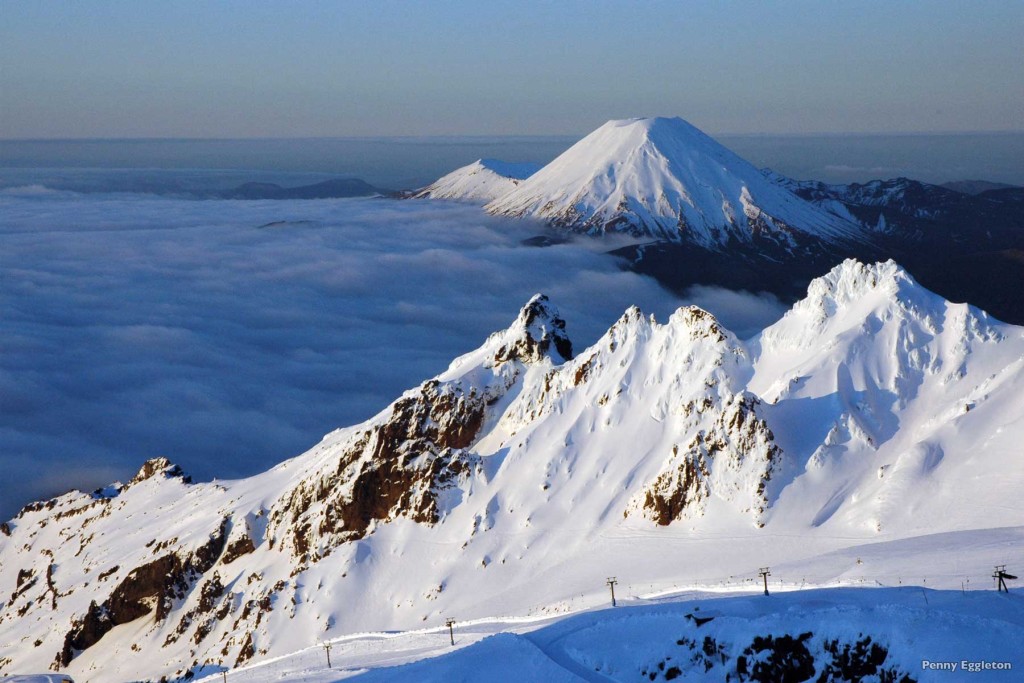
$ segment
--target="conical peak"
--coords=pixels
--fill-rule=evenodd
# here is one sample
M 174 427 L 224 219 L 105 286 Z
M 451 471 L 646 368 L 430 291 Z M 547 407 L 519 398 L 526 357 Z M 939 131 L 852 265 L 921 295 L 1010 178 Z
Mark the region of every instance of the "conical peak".
M 610 120 L 600 128 L 611 128 L 628 129 L 642 132 L 649 136 L 672 135 L 693 135 L 710 139 L 703 131 L 680 117 L 662 117 L 640 117 L 614 120 Z
M 704 135 L 699 129 L 680 117 L 670 117 L 657 116 L 653 117 L 634 117 L 622 119 L 613 119 L 606 122 L 601 128 L 611 127 L 616 128 L 630 128 L 647 132 L 654 131 L 665 131 L 669 130 L 694 132 Z
M 587 136 L 581 142 L 591 139 L 613 148 L 618 147 L 617 156 L 621 156 L 623 147 L 648 145 L 668 156 L 676 156 L 682 151 L 690 150 L 694 153 L 721 155 L 729 156 L 730 161 L 741 162 L 739 158 L 701 130 L 679 117 L 651 117 L 610 120 Z
M 512 163 L 494 159 L 482 158 L 449 173 L 412 195 L 418 198 L 430 198 L 485 203 L 506 194 L 515 188 L 520 181 L 530 176 L 539 169 L 539 165 L 528 163 Z
M 532 163 L 514 163 L 491 158 L 482 158 L 471 164 L 467 168 L 485 169 L 504 177 L 519 180 L 527 178 L 539 169 L 539 165 Z
M 715 251 L 735 243 L 749 243 L 769 235 L 771 244 L 793 245 L 801 239 L 851 239 L 858 228 L 812 205 L 764 177 L 756 168 L 687 122 L 678 118 L 657 117 L 608 121 L 511 191 L 486 205 L 490 213 L 541 218 L 573 231 L 597 235 L 612 231 L 694 243 Z

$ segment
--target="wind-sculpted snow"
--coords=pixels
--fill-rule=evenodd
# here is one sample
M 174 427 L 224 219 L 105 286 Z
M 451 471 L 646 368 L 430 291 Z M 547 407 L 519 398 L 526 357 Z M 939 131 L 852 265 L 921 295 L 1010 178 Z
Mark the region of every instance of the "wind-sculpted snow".
M 634 584 L 707 583 L 825 554 L 852 573 L 874 556 L 865 545 L 942 532 L 1022 525 L 1021 398 L 1024 394 L 1024 331 L 927 292 L 893 262 L 868 265 L 849 260 L 811 284 L 807 297 L 758 337 L 743 343 L 706 310 L 684 306 L 662 324 L 633 306 L 591 346 L 576 350 L 570 340 L 571 327 L 543 295 L 529 300 L 509 326 L 362 424 L 332 432 L 306 453 L 249 479 L 193 484 L 168 460 L 149 461 L 129 484 L 33 504 L 0 528 L 0 670 L 60 668 L 98 681 L 178 677 L 194 670 L 238 666 L 357 631 L 407 629 L 458 619 L 557 611 L 617 575 Z M 969 560 L 953 548 L 929 563 L 959 568 Z
M 436 642 L 438 635 L 417 632 L 374 642 L 373 650 L 340 642 L 334 672 L 308 654 L 237 673 L 241 683 L 266 683 L 277 680 L 322 683 L 351 674 L 352 683 L 412 683 L 463 679 L 503 681 L 631 682 L 700 681 L 762 683 L 798 681 L 881 681 L 891 683 L 950 680 L 1007 681 L 1020 666 L 1024 632 L 1016 604 L 992 593 L 963 595 L 960 591 L 922 591 L 918 589 L 827 589 L 792 592 L 776 596 L 685 594 L 663 600 L 638 598 L 616 609 L 594 610 L 555 619 L 541 625 L 505 623 L 502 632 L 492 636 L 493 624 L 474 624 L 459 631 L 456 650 Z
M 756 356 L 750 389 L 774 406 L 777 417 L 772 423 L 793 466 L 837 479 L 832 488 L 812 486 L 810 477 L 798 478 L 786 492 L 818 510 L 813 523 L 821 524 L 838 515 L 851 524 L 878 531 L 891 524 L 900 528 L 927 527 L 948 508 L 959 512 L 945 520 L 959 528 L 987 525 L 979 497 L 1008 495 L 1021 484 L 1015 473 L 1003 481 L 996 473 L 1000 468 L 997 454 L 1010 446 L 1019 399 L 1024 359 L 1023 330 L 991 319 L 984 312 L 964 304 L 952 304 L 924 289 L 892 261 L 868 266 L 849 260 L 810 285 L 808 296 L 751 342 Z M 981 487 L 962 485 L 965 477 Z
M 814 242 L 834 243 L 860 239 L 858 226 L 800 199 L 789 190 L 766 178 L 760 171 L 682 119 L 652 118 L 609 121 L 503 196 L 496 198 L 486 207 L 489 212 L 504 215 L 537 217 L 574 231 L 592 234 L 619 233 L 693 243 L 717 251 L 727 246 L 756 244 L 791 251 Z

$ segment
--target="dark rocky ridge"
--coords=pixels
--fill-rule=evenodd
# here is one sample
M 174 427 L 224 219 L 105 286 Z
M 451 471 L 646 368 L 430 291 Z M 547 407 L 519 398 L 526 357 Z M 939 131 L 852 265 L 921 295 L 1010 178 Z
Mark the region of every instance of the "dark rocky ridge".
M 304 481 L 285 496 L 270 512 L 271 538 L 279 538 L 303 560 L 316 560 L 340 543 L 359 539 L 369 532 L 372 524 L 404 516 L 417 522 L 432 523 L 437 521 L 437 492 L 471 469 L 476 460 L 463 451 L 474 439 L 482 423 L 485 406 L 484 397 L 474 390 L 463 392 L 461 387 L 431 381 L 422 385 L 415 396 L 402 398 L 393 405 L 389 420 L 363 432 L 337 460 L 332 469 L 314 479 Z
M 889 648 L 864 634 L 851 641 L 821 637 L 808 630 L 798 634 L 785 633 L 757 635 L 745 646 L 709 635 L 684 636 L 675 641 L 679 649 L 642 669 L 640 673 L 642 679 L 652 681 L 695 680 L 699 678 L 756 683 L 797 683 L 814 680 L 818 683 L 876 681 L 887 683 L 915 683 L 915 679 L 898 665 L 891 662 Z
M 953 181 L 939 184 L 942 187 L 965 194 L 976 195 L 991 190 L 1007 189 L 1017 187 L 1017 186 L 1005 183 L 996 182 L 981 180 L 963 180 L 961 181 Z
M 267 199 L 277 200 L 290 199 L 310 199 L 364 197 L 389 193 L 359 179 L 341 178 L 298 187 L 283 187 L 274 183 L 258 182 L 245 183 L 235 188 L 221 193 L 220 197 L 226 199 L 256 200 Z
M 327 555 L 340 543 L 357 540 L 370 533 L 374 524 L 404 517 L 420 523 L 433 524 L 439 520 L 438 494 L 478 469 L 479 457 L 466 450 L 474 443 L 485 420 L 488 408 L 507 387 L 483 388 L 464 386 L 461 381 L 441 382 L 435 379 L 426 382 L 391 405 L 389 418 L 354 436 L 350 446 L 322 474 L 304 481 L 285 495 L 270 513 L 270 539 L 284 548 L 290 548 L 303 564 Z M 542 294 L 528 301 L 510 328 L 487 342 L 494 347 L 485 365 L 492 368 L 509 363 L 532 364 L 557 353 L 560 362 L 572 358 L 572 344 L 565 332 L 565 323 Z
M 712 259 L 706 250 L 687 244 L 656 242 L 614 250 L 627 268 L 653 277 L 666 287 L 681 294 L 694 285 L 712 285 L 730 289 L 772 293 L 788 304 L 800 299 L 810 281 L 848 257 L 866 261 L 893 259 L 902 264 L 921 285 L 954 302 L 967 302 L 1006 322 L 1024 325 L 1024 298 L 1017 294 L 1024 285 L 1024 190 L 1014 188 L 989 190 L 973 196 L 906 178 L 838 187 L 822 183 L 787 181 L 796 195 L 827 208 L 841 207 L 862 224 L 871 241 L 863 244 L 820 245 L 795 257 L 765 243 L 753 248 L 739 244 Z
M 742 395 L 727 405 L 717 416 L 711 428 L 700 432 L 682 448 L 677 443 L 667 461 L 670 466 L 645 488 L 643 506 L 649 517 L 659 525 L 668 525 L 689 515 L 699 515 L 702 503 L 710 497 L 709 478 L 711 464 L 717 460 L 739 463 L 756 458 L 761 466 L 760 483 L 756 493 L 755 509 L 750 510 L 759 527 L 764 525 L 760 518 L 768 507 L 766 488 L 782 455 L 773 433 L 759 412 L 760 401 L 752 396 Z M 720 402 L 708 395 L 700 402 L 692 402 L 683 409 L 688 414 L 721 407 Z

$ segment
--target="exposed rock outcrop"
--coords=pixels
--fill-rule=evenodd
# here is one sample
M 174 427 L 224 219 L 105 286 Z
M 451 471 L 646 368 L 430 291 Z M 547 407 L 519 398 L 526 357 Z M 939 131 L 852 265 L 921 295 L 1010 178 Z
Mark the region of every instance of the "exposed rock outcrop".
M 66 667 L 77 653 L 92 647 L 115 626 L 127 623 L 151 613 L 158 622 L 164 621 L 173 609 L 176 600 L 181 600 L 199 577 L 214 565 L 224 548 L 227 526 L 226 518 L 220 528 L 211 533 L 208 542 L 184 556 L 177 553 L 169 553 L 131 571 L 100 605 L 93 601 L 85 614 L 73 620 L 71 628 L 65 636 L 64 645 L 54 661 L 54 668 Z

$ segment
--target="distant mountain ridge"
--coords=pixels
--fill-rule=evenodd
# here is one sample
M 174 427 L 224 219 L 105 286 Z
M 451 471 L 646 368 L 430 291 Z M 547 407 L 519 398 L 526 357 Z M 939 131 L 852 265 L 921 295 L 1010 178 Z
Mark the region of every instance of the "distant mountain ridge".
M 1020 203 L 1021 188 L 1007 187 L 987 189 L 974 195 L 906 178 L 900 178 L 842 185 L 834 185 L 813 181 L 796 181 L 765 169 L 765 176 L 789 189 L 799 196 L 834 214 L 858 222 L 868 233 L 888 235 L 904 243 L 893 246 L 905 248 L 909 243 L 939 243 L 943 240 L 960 243 L 970 248 L 1006 248 L 1019 244 L 1024 228 L 1024 204 Z
M 247 182 L 235 188 L 220 193 L 220 198 L 249 200 L 270 199 L 278 200 L 291 199 L 312 199 L 361 197 L 386 194 L 387 191 L 379 189 L 360 179 L 348 178 L 340 178 L 328 180 L 313 184 L 295 187 L 283 187 L 275 183 L 259 182 Z
M 977 195 L 990 190 L 995 190 L 1015 188 L 1019 188 L 1020 186 L 1004 183 L 981 180 L 964 180 L 960 181 L 953 181 L 939 184 L 940 186 L 949 189 L 966 194 Z

